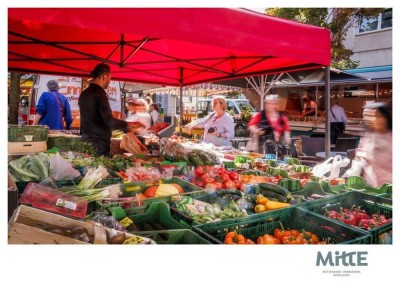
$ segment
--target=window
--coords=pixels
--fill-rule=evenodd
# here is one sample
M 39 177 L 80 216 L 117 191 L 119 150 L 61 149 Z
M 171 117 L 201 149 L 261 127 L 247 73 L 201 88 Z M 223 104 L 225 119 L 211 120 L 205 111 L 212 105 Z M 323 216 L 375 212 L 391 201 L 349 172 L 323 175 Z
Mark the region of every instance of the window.
M 256 112 L 256 110 L 248 103 L 250 102 L 244 101 L 238 101 L 237 103 L 240 110 L 243 111 L 248 110 L 246 111 L 252 112 Z
M 390 8 L 391 9 L 387 9 L 381 14 L 376 18 L 366 19 L 365 17 L 361 17 L 360 22 L 360 24 L 358 34 L 366 32 L 376 31 L 384 29 L 392 28 L 392 9 Z
M 239 114 L 238 111 L 235 106 L 233 102 L 229 101 L 227 103 L 227 110 L 229 111 L 233 110 L 235 114 Z

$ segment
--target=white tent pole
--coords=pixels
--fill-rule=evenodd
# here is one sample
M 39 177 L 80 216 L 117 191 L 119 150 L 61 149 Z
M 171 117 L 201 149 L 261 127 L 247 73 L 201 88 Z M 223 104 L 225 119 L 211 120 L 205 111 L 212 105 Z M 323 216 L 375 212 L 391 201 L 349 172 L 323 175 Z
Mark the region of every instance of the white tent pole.
M 330 117 L 329 113 L 330 107 L 330 67 L 326 65 L 325 70 L 325 159 L 331 158 L 330 157 L 330 144 L 331 146 L 330 139 L 331 130 L 330 125 Z
M 181 66 L 180 71 L 179 87 L 180 91 L 180 123 L 179 128 L 180 134 L 182 137 L 182 131 L 183 113 L 183 69 Z

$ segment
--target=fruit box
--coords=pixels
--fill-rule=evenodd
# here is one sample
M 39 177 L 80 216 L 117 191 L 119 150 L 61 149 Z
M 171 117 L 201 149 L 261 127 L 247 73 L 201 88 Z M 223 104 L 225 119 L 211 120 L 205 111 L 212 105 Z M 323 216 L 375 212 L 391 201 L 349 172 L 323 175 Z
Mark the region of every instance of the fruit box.
M 52 228 L 63 229 L 70 229 L 73 227 L 82 227 L 86 229 L 89 235 L 94 236 L 93 244 L 107 244 L 107 233 L 114 233 L 119 232 L 113 229 L 106 228 L 99 223 L 91 221 L 85 221 L 85 222 L 73 219 L 24 205 L 20 205 L 9 222 L 8 233 L 8 243 L 11 244 L 88 244 L 88 243 L 74 238 L 50 232 L 45 230 Z M 125 238 L 133 237 L 134 235 L 125 232 Z M 154 243 L 153 241 L 149 241 L 147 242 Z
M 294 207 L 283 209 L 252 215 L 246 218 L 223 220 L 224 221 L 212 222 L 195 226 L 191 229 L 202 237 L 214 244 L 223 244 L 226 233 L 234 230 L 255 242 L 259 236 L 266 234 L 273 235 L 275 228 L 281 229 L 281 224 L 287 229 L 305 230 L 316 234 L 320 240 L 327 240 L 332 244 L 371 244 L 371 237 L 364 231 L 359 231 L 317 215 Z
M 194 232 L 188 229 L 177 229 L 173 230 L 155 231 L 140 232 L 136 234 L 144 236 L 153 240 L 158 244 L 211 244 L 210 242 Z
M 323 217 L 329 219 L 326 215 L 326 210 L 340 211 L 341 208 L 359 207 L 365 210 L 368 215 L 377 214 L 383 215 L 387 218 L 392 218 L 392 200 L 356 191 L 351 191 L 349 192 L 343 193 L 310 202 L 305 202 L 299 205 L 300 208 L 322 216 Z M 372 243 L 377 244 L 379 240 L 379 235 L 392 230 L 392 221 L 383 225 L 371 229 L 366 231 L 372 236 Z M 347 227 L 351 227 L 356 230 L 365 231 L 364 229 L 342 223 Z M 337 220 L 331 219 L 331 222 L 343 223 Z
M 172 195 L 160 197 L 156 197 L 141 199 L 133 198 L 143 192 L 148 188 L 152 186 L 157 185 L 160 183 L 170 184 L 174 183 L 180 185 L 184 191 L 184 193 L 180 195 L 198 196 L 207 194 L 207 192 L 201 188 L 180 178 L 176 177 L 173 177 L 169 179 L 161 179 L 157 184 L 143 182 L 139 182 L 125 183 L 121 186 L 122 197 L 127 198 L 131 198 L 124 201 L 116 201 L 108 202 L 96 201 L 96 210 L 100 211 L 104 211 L 111 207 L 120 206 L 126 209 L 134 207 L 143 206 L 156 202 L 170 202 Z
M 76 196 L 69 194 L 63 192 L 58 190 L 35 183 L 31 182 L 27 186 L 22 195 L 20 199 L 20 203 L 28 204 L 34 207 L 45 210 L 73 217 L 80 218 L 85 218 L 87 213 L 88 202 Z

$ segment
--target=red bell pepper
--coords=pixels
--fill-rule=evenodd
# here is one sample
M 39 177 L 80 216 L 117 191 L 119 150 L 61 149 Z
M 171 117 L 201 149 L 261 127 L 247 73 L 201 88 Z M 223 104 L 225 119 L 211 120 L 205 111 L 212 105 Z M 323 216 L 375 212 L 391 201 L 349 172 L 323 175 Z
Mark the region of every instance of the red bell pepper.
M 351 214 L 346 213 L 342 213 L 338 216 L 337 220 L 338 220 L 345 223 L 349 225 L 355 226 L 357 222 L 355 216 Z

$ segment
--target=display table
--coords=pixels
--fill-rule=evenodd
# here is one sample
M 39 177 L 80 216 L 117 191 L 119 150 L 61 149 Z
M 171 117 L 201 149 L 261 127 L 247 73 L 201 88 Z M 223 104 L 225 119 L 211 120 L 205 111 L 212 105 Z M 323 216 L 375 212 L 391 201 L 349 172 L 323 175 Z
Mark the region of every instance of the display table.
M 239 149 L 239 147 L 240 145 L 245 147 L 246 146 L 248 142 L 251 138 L 239 137 L 237 138 L 230 139 L 230 143 L 231 142 L 233 147 L 237 149 Z
M 198 139 L 202 137 L 204 132 L 204 129 L 198 128 L 193 128 L 190 130 L 186 128 L 183 127 L 182 130 L 182 134 L 192 135 L 194 137 L 192 138 Z M 180 133 L 180 128 L 178 127 L 176 127 L 175 130 L 176 133 Z
M 343 157 L 347 157 L 347 152 L 331 151 L 330 153 L 330 157 L 335 157 L 337 155 L 341 155 Z M 316 158 L 317 157 L 321 159 L 325 159 L 325 152 L 317 152 L 316 154 Z

